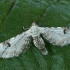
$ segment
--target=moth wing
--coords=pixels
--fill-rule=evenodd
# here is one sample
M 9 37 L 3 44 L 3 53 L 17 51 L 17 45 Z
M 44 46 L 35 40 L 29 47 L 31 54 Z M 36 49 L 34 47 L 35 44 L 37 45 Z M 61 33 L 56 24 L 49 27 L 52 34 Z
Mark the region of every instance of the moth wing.
M 42 34 L 43 38 L 50 42 L 52 44 L 58 46 L 64 46 L 69 44 L 70 40 L 69 41 L 70 37 L 70 30 L 69 33 L 64 34 L 64 28 L 62 27 L 56 27 L 58 28 L 54 27 L 44 27 L 46 28 L 43 27 L 41 28 L 40 29 L 40 33 Z
M 11 58 L 17 56 L 15 57 L 19 56 L 20 52 L 21 54 L 23 50 L 24 53 L 29 47 L 30 41 L 31 43 L 31 37 L 30 39 L 31 35 L 29 31 L 25 31 L 27 32 L 23 32 L 22 34 L 18 35 L 17 36 L 10 39 L 2 43 L 0 43 L 0 48 L 1 46 L 0 51 L 1 49 L 0 53 L 0 57 L 5 58 Z

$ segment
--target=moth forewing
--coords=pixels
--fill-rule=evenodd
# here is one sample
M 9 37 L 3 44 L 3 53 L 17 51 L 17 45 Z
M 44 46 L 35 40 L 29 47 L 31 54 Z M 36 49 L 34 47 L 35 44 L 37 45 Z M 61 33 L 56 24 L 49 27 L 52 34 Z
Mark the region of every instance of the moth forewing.
M 1 57 L 3 52 L 8 48 L 8 45 L 3 45 L 3 43 L 0 43 L 0 57 Z
M 42 32 L 41 32 L 44 38 L 50 42 L 52 44 L 58 46 L 64 46 L 70 44 L 70 33 L 69 35 L 70 29 L 68 33 L 67 31 L 66 35 L 64 32 L 64 28 L 62 27 L 50 27 L 52 28 L 49 27 L 47 28 L 43 28 Z
M 0 57 L 2 57 L 2 58 L 11 58 L 15 56 L 19 56 L 20 53 L 22 53 L 22 51 L 25 52 L 29 48 L 29 44 L 30 44 L 31 38 L 30 37 L 31 36 L 29 31 L 23 32 L 22 34 L 16 36 L 16 37 L 13 37 L 13 38 L 9 39 L 9 42 L 6 42 L 10 44 L 10 47 L 7 47 L 7 49 L 3 51 L 3 52 Z M 3 45 L 1 45 L 5 47 L 6 45 L 5 44 Z M 28 34 L 29 33 L 29 34 Z M 4 45 L 5 45 L 5 46 Z

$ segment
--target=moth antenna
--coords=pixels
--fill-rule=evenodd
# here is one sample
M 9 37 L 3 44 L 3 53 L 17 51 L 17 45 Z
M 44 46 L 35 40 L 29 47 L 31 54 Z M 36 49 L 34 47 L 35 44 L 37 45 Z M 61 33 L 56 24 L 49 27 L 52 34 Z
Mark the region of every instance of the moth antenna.
M 25 28 L 23 25 L 23 30 L 28 30 L 30 28 Z

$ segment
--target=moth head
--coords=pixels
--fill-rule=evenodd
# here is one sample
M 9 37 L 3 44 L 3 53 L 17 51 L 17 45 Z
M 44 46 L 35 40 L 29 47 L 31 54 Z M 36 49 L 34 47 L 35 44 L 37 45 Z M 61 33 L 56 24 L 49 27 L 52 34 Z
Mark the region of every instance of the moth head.
M 32 35 L 32 37 L 37 36 L 41 33 L 39 33 L 39 28 L 37 24 L 34 22 L 33 22 L 31 27 L 30 30 L 30 31 Z
M 34 22 L 33 21 L 32 26 L 39 26 Z

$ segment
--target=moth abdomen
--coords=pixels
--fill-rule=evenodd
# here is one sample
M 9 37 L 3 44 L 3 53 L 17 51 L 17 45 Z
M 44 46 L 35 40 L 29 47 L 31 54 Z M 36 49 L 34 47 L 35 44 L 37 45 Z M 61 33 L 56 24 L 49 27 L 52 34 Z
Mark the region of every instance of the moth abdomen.
M 33 41 L 35 46 L 41 51 L 43 55 L 47 55 L 48 53 L 47 49 L 45 48 L 45 44 L 43 40 L 40 36 L 35 36 L 34 38 L 33 36 Z

